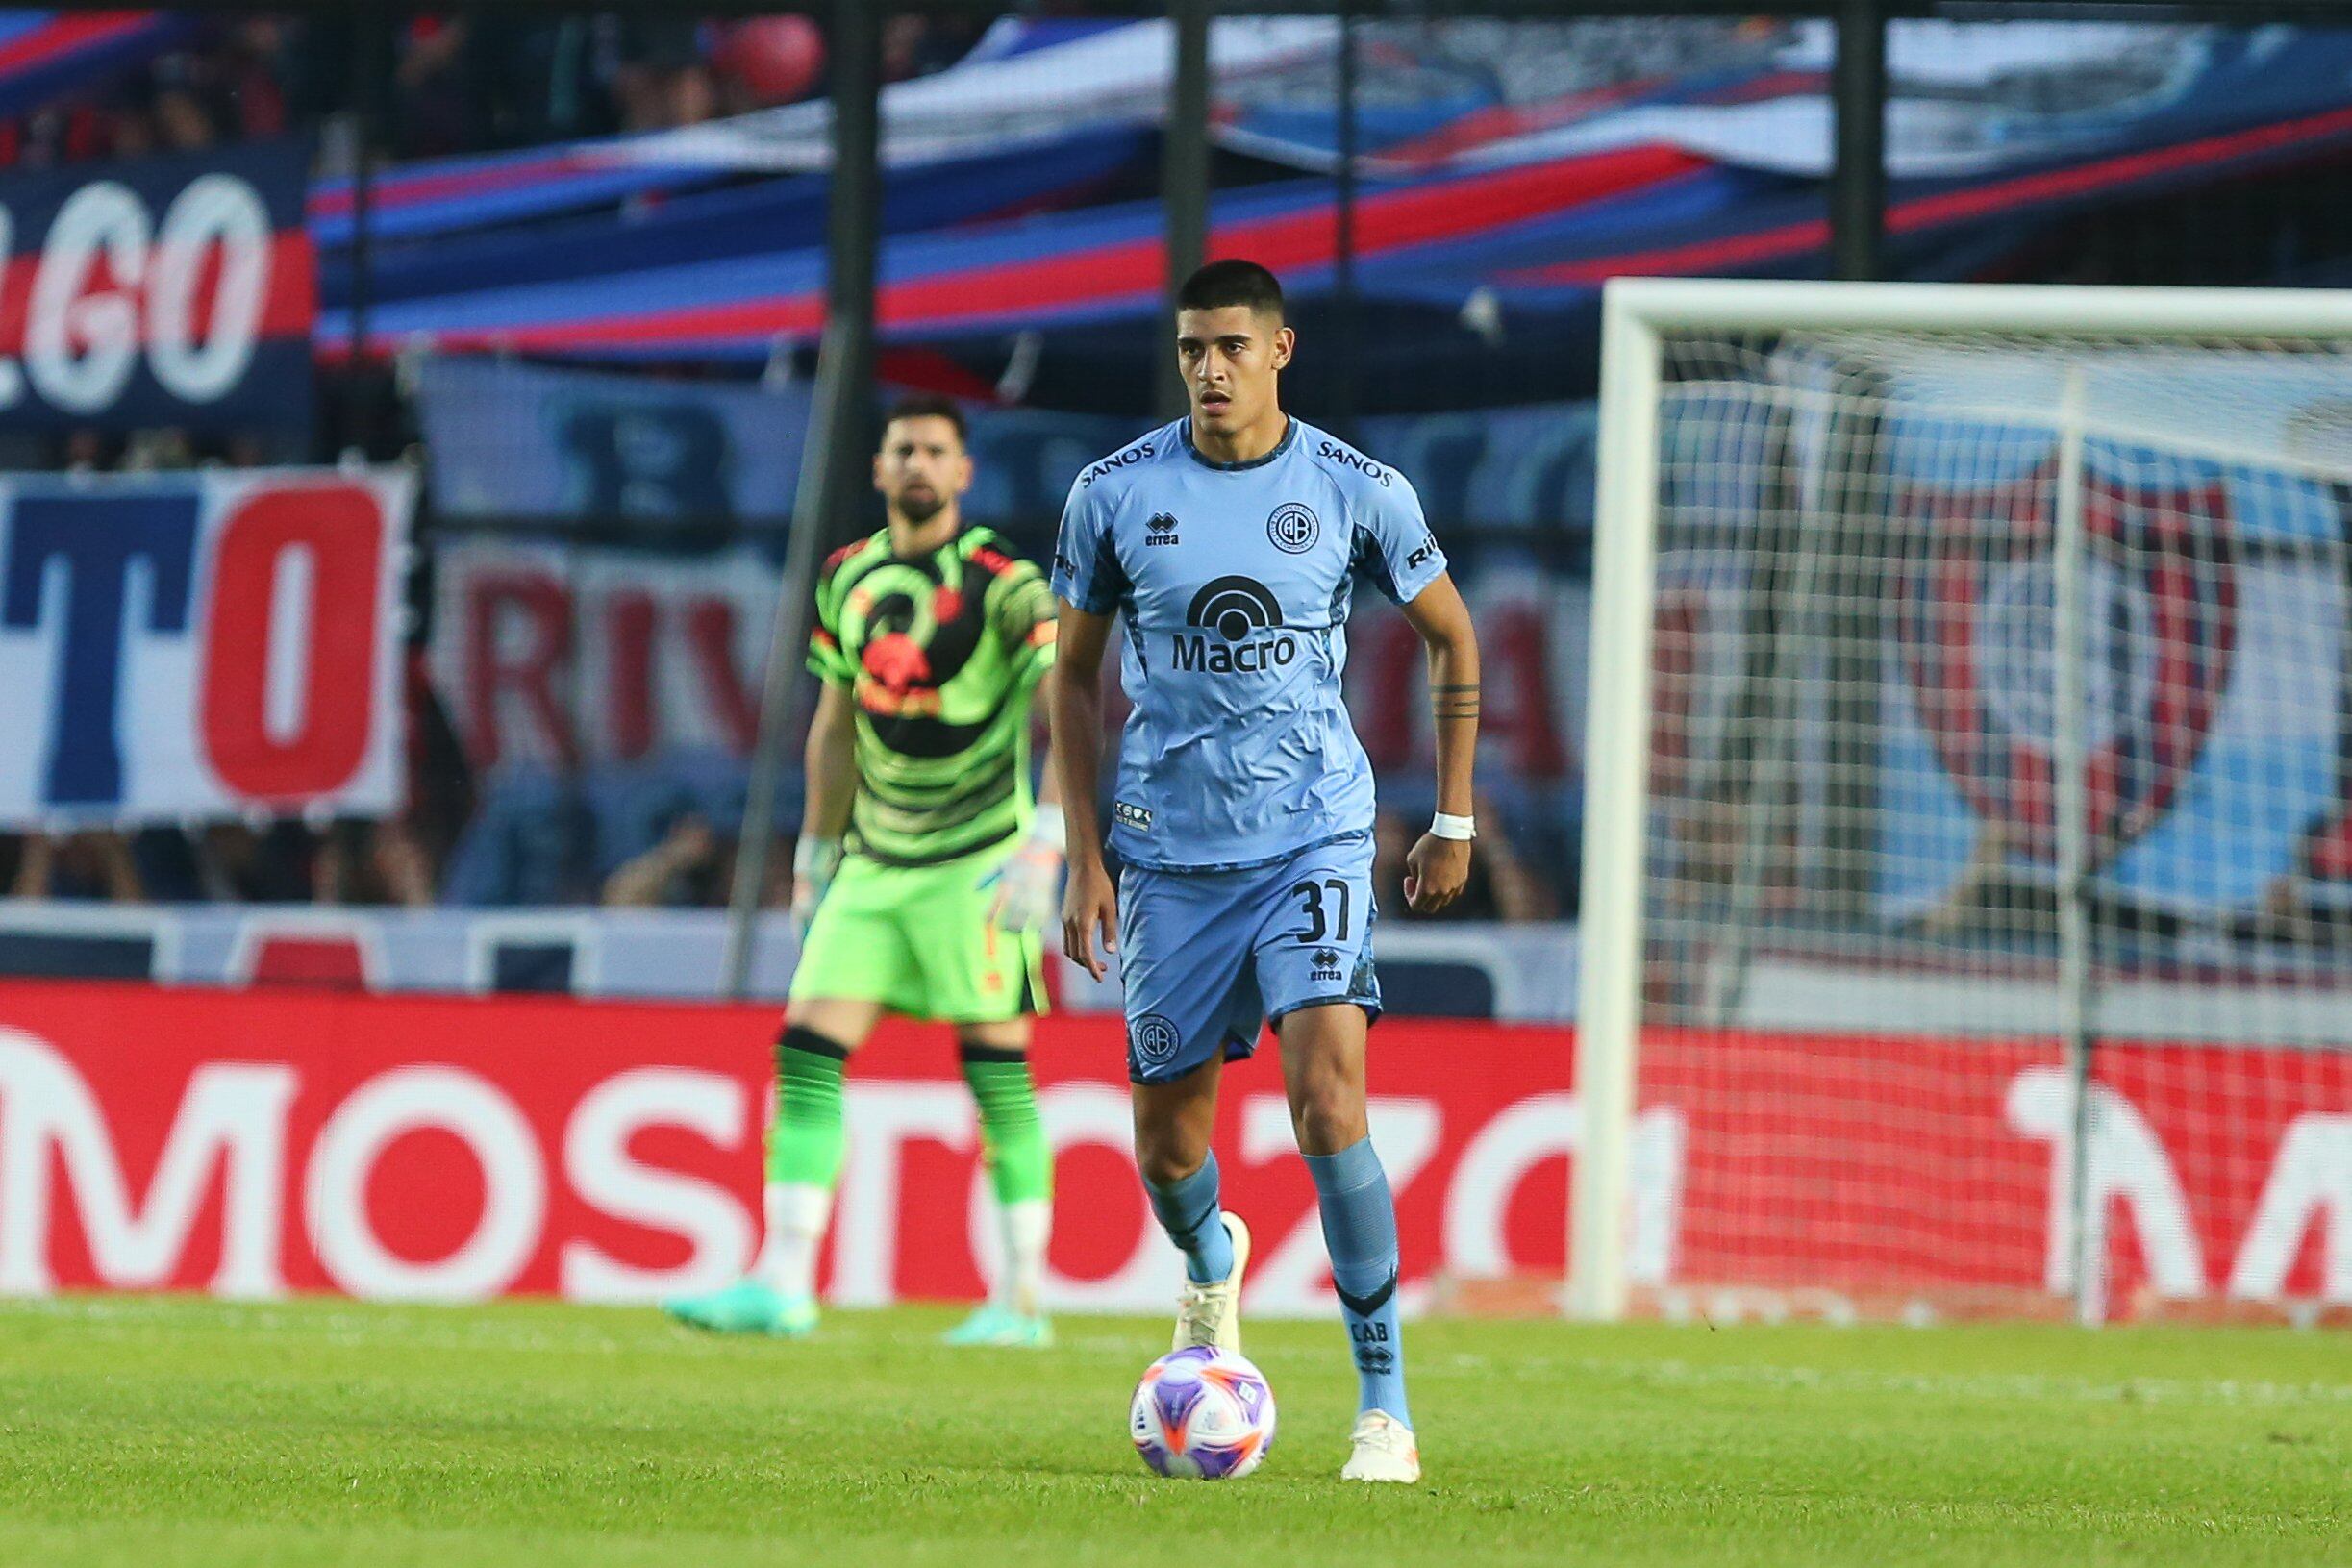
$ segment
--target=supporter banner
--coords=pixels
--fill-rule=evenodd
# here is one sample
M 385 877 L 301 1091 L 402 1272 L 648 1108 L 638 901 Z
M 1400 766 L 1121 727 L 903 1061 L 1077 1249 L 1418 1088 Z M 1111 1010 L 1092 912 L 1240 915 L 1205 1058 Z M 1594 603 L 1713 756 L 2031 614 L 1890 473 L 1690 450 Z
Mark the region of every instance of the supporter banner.
M 1009 19 L 1002 37 L 946 71 L 888 85 L 882 91 L 883 157 L 888 163 L 913 162 L 1051 140 L 1077 131 L 1156 122 L 1163 115 L 1173 59 L 1173 24 L 1163 19 L 1098 27 Z M 830 167 L 832 104 L 819 98 L 707 123 L 592 145 L 614 162 L 718 166 L 742 171 L 804 171 Z M 1339 25 L 1327 17 L 1222 18 L 1211 29 L 1208 62 L 1214 84 L 1225 89 L 1254 74 L 1330 55 Z
M 418 396 L 433 459 L 429 479 L 435 510 L 442 516 L 638 521 L 650 533 L 677 522 L 783 521 L 792 510 L 809 407 L 804 387 L 667 380 L 534 366 L 494 360 L 438 356 L 423 361 Z M 1426 415 L 1373 416 L 1361 421 L 1360 445 L 1411 477 L 1426 511 L 1439 524 L 1582 535 L 1591 523 L 1595 405 L 1562 402 Z M 975 405 L 966 408 L 976 478 L 963 511 L 975 521 L 1035 525 L 1055 520 L 1080 469 L 1141 434 L 1139 422 L 1115 416 Z
M 1475 23 L 1370 30 L 1381 41 L 1366 52 L 1361 159 L 1373 176 L 1444 167 L 1482 167 L 1643 143 L 1673 146 L 1727 166 L 1824 179 L 1834 166 L 1830 83 L 1837 26 L 1813 19 L 1782 29 L 1680 18 L 1633 45 L 1605 22 L 1480 30 Z M 2171 25 L 1937 21 L 1903 17 L 1887 26 L 1886 171 L 1896 181 L 1979 174 L 2158 144 L 2183 134 L 2333 111 L 2352 38 L 2343 29 L 2186 27 Z M 1214 132 L 1222 145 L 1297 166 L 1327 169 L 1338 160 L 1328 75 L 1309 68 L 1240 84 Z
M 14 476 L 0 478 L 0 825 L 146 824 L 313 807 L 371 815 L 395 809 L 400 798 L 399 584 L 413 488 L 405 471 L 220 470 L 192 474 L 114 477 Z
M 670 751 L 749 753 L 778 573 L 759 553 L 741 549 L 705 557 L 466 539 L 439 549 L 431 658 L 438 689 L 476 763 L 636 761 Z M 1497 547 L 1490 564 L 1458 574 L 1481 626 L 1489 685 L 1481 741 L 1502 776 L 1521 784 L 1551 784 L 1568 776 L 1582 734 L 1589 585 Z M 1348 699 L 1376 767 L 1423 769 L 1433 757 L 1426 703 L 1396 701 L 1426 677 L 1419 638 L 1385 600 L 1365 595 L 1352 623 Z
M 637 1305 L 732 1280 L 755 1257 L 771 1013 L 763 1008 L 200 995 L 117 985 L 0 987 L 0 1291 L 180 1287 L 252 1298 L 321 1289 L 366 1297 L 462 1302 L 521 1292 Z M 1836 1303 L 2053 1287 L 2066 1249 L 2052 1217 L 2067 1114 L 2055 1050 L 1943 1042 L 1691 1034 L 1655 1040 L 1638 1127 L 1629 1264 L 1646 1298 L 1672 1309 L 1677 1290 L 1722 1283 L 1812 1288 Z M 2120 1298 L 2352 1299 L 2352 1058 L 2117 1048 L 2095 1173 L 2120 1211 Z M 1398 1204 L 1405 1304 L 1420 1309 L 1439 1282 L 1561 1269 L 1576 1121 L 1566 1031 L 1390 1021 L 1375 1035 L 1371 1120 Z M 848 1100 L 849 1152 L 824 1266 L 832 1298 L 845 1305 L 977 1295 L 990 1261 L 992 1229 L 969 1097 L 938 1033 L 891 1027 L 860 1055 Z M 1037 1049 L 1042 1114 L 1057 1153 L 1057 1224 L 1045 1288 L 1055 1307 L 1152 1312 L 1171 1304 L 1181 1265 L 1150 1218 L 1131 1167 L 1129 1097 L 1117 1027 L 1085 1019 L 1045 1024 Z M 1264 1315 L 1329 1312 L 1327 1266 L 1314 1200 L 1270 1054 L 1228 1072 L 1217 1150 L 1230 1202 L 1257 1231 L 1247 1307 Z M 1933 1131 L 1889 1159 L 1859 1140 L 1894 1114 Z M 1851 1229 L 1862 1214 L 1896 1246 Z
M 893 171 L 888 202 L 896 211 L 910 187 L 963 162 L 962 178 L 992 183 L 988 161 L 1063 164 L 1088 161 L 1083 146 L 1122 145 L 1163 114 L 1171 56 L 1170 23 L 1003 18 L 964 59 L 945 71 L 886 85 L 881 94 L 882 161 Z M 377 234 L 404 237 L 450 234 L 606 205 L 650 191 L 678 191 L 738 175 L 807 173 L 830 169 L 831 99 L 821 97 L 678 129 L 415 162 L 379 175 L 372 188 L 371 221 Z M 1338 25 L 1327 18 L 1223 18 L 1213 25 L 1209 65 L 1220 88 L 1284 64 L 1328 57 Z M 311 222 L 321 245 L 349 246 L 354 233 L 355 192 L 348 177 L 321 180 L 311 193 Z M 973 215 L 968 210 L 933 214 L 951 221 Z
M 2302 836 L 2337 809 L 2347 703 L 2346 518 L 2342 487 L 2327 478 L 2340 443 L 2352 375 L 2323 356 L 2308 366 L 2220 357 L 2190 377 L 2114 356 L 2086 360 L 2089 436 L 2084 450 L 2086 749 L 2092 865 L 2104 891 L 2138 905 L 2199 915 L 2259 908 L 2273 882 L 2291 868 Z M 2045 881 L 2055 873 L 2052 516 L 2058 444 L 2048 429 L 1936 412 L 1967 400 L 2049 409 L 2059 403 L 2057 361 L 1999 371 L 1923 355 L 1902 365 L 1894 389 L 1907 411 L 1889 443 L 1903 521 L 1924 541 L 1889 585 L 1890 647 L 1884 699 L 1888 847 L 1882 890 L 1889 912 L 1909 914 L 2003 895 L 1983 885 L 1988 866 Z M 2227 447 L 2208 447 L 2207 431 L 2228 431 Z
M 548 370 L 495 360 L 426 360 L 419 380 L 419 405 L 433 460 L 429 475 L 435 510 L 442 516 L 574 517 L 661 525 L 787 518 L 792 510 L 809 413 L 809 392 L 797 384 L 779 388 Z
M 316 311 L 314 259 L 302 220 L 308 147 L 288 142 L 0 178 L 0 216 L 12 261 L 0 289 L 0 415 L 20 429 L 177 427 L 207 433 L 249 432 L 258 426 L 307 432 L 312 411 L 311 333 Z
M 466 540 L 438 551 L 438 601 L 430 654 L 437 686 L 474 763 L 631 761 L 663 751 L 718 750 L 747 756 L 756 737 L 759 701 L 777 590 L 778 570 L 754 551 L 739 549 L 707 557 Z
M 88 12 L 13 9 L 0 13 L 0 115 L 24 115 L 77 88 L 86 89 L 170 47 L 196 29 L 196 18 L 163 12 L 124 10 Z

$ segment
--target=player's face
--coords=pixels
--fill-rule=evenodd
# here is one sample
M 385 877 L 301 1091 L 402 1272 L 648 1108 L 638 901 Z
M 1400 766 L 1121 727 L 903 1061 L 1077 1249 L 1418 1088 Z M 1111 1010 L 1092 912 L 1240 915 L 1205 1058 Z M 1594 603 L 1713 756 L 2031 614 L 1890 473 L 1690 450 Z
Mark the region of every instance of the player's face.
M 881 449 L 874 462 L 874 485 L 891 508 L 910 522 L 920 524 L 938 514 L 952 499 L 968 489 L 972 481 L 972 462 L 951 421 L 934 414 L 893 420 L 886 429 Z
M 1194 422 L 1202 429 L 1222 434 L 1249 429 L 1276 407 L 1276 373 L 1289 362 L 1295 340 L 1293 332 L 1271 315 L 1261 314 L 1245 305 L 1204 310 L 1183 310 L 1176 316 L 1179 367 L 1186 380 Z

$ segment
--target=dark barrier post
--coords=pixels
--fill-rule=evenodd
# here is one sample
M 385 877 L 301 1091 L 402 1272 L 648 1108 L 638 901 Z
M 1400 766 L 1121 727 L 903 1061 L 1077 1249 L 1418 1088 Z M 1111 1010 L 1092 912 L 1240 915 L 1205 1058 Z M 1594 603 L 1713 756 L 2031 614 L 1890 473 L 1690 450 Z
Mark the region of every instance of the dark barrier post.
M 760 727 L 734 879 L 724 968 L 726 996 L 741 1000 L 748 992 L 757 919 L 775 832 L 776 801 L 796 717 L 795 693 L 811 617 L 813 576 L 827 543 L 851 532 L 870 448 L 867 432 L 874 356 L 875 271 L 879 212 L 880 9 L 866 0 L 837 0 L 831 33 L 834 119 L 831 203 L 828 217 L 827 313 L 807 437 L 763 685 Z
M 1838 492 L 1822 497 L 1825 569 L 1820 586 L 1831 608 L 1821 631 L 1828 694 L 1822 717 L 1828 783 L 1822 804 L 1834 845 L 1819 872 L 1833 918 L 1857 924 L 1866 919 L 1877 861 L 1880 746 L 1880 665 L 1886 633 L 1884 565 L 1891 550 L 1882 422 L 1868 411 L 1883 388 L 1867 385 L 1839 388 L 1862 395 L 1828 421 L 1827 436 L 1837 456 L 1829 471 L 1844 476 Z M 1843 281 L 1874 281 L 1884 272 L 1885 134 L 1888 90 L 1885 0 L 1841 0 L 1835 72 L 1837 155 L 1831 197 L 1836 275 Z
M 349 356 L 344 385 L 344 445 L 363 443 L 372 411 L 371 381 L 365 370 L 372 301 L 374 162 L 387 138 L 386 107 L 391 100 L 391 77 L 394 67 L 390 12 L 368 7 L 352 23 L 352 231 L 350 243 Z
M 1172 311 L 1175 288 L 1205 261 L 1209 227 L 1210 152 L 1208 134 L 1210 0 L 1174 0 L 1170 7 L 1174 54 L 1163 151 L 1163 188 L 1168 300 Z M 1164 356 L 1154 359 L 1164 367 L 1154 374 L 1163 416 L 1172 418 L 1183 415 L 1188 405 L 1183 386 L 1165 367 Z
M 1340 12 L 1336 92 L 1335 245 L 1332 356 L 1337 376 L 1330 409 L 1336 426 L 1342 438 L 1355 441 L 1356 387 L 1358 374 L 1357 206 L 1357 114 L 1359 94 L 1356 7 L 1353 0 L 1346 0 Z
M 1833 84 L 1836 147 L 1830 200 L 1835 276 L 1845 281 L 1870 281 L 1882 276 L 1885 193 L 1885 119 L 1887 103 L 1886 27 L 1883 0 L 1842 0 L 1839 11 Z

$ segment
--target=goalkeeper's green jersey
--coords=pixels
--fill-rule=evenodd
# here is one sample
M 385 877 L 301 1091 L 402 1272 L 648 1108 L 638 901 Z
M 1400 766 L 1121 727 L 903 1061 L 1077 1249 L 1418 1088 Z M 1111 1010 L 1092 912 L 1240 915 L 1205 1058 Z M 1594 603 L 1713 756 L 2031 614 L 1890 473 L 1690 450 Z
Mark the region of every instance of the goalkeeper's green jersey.
M 988 530 L 973 526 L 927 555 L 894 556 L 887 529 L 832 556 L 819 577 L 809 663 L 821 678 L 851 692 L 856 709 L 857 791 L 848 848 L 886 865 L 924 866 L 987 850 L 1025 831 L 1032 811 L 1029 761 L 1029 699 L 1054 656 L 1055 608 L 1045 578 Z

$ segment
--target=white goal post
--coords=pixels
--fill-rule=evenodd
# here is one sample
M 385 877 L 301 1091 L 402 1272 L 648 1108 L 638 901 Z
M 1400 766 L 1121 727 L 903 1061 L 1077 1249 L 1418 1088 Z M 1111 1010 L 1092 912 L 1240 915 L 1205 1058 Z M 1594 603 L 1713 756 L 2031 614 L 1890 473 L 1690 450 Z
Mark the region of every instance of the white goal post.
M 2352 904 L 2334 913 L 2333 861 L 2314 847 L 2352 766 L 2352 292 L 1618 279 L 1604 290 L 1585 800 L 1568 1310 L 1585 1319 L 1705 1307 L 1677 1290 L 1824 1292 L 1910 1313 L 2043 1297 L 2094 1323 L 2133 1299 L 2352 1297 L 2352 1214 L 2335 1240 L 2299 1161 L 2352 1159 Z

